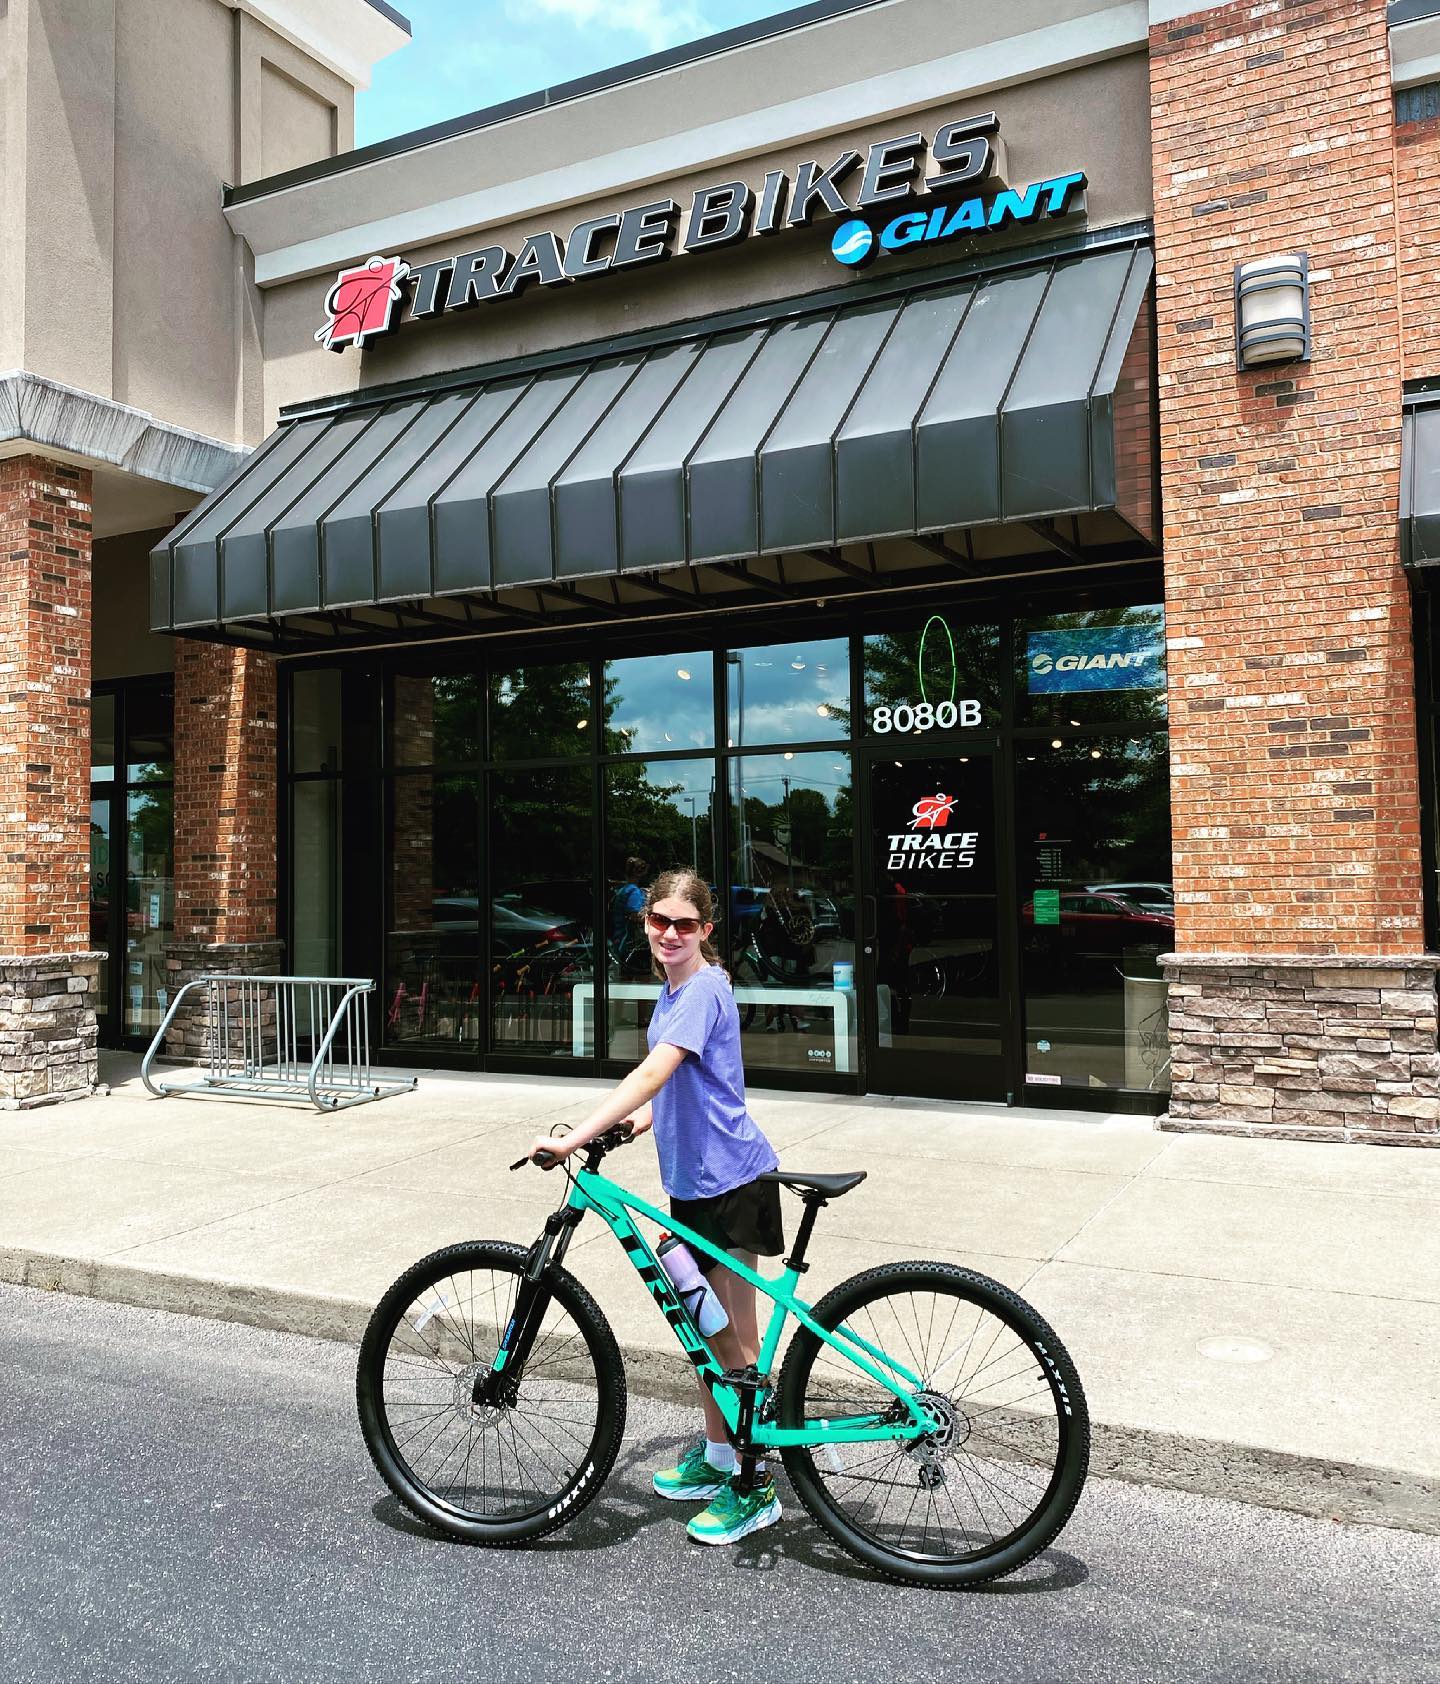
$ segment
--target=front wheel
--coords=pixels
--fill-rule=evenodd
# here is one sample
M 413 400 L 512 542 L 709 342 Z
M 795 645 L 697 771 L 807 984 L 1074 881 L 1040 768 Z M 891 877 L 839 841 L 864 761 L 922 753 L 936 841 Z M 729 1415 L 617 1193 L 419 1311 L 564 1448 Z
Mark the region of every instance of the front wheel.
M 563 1268 L 551 1265 L 541 1278 L 551 1294 L 523 1370 L 492 1405 L 475 1402 L 475 1383 L 489 1374 L 504 1330 L 514 1310 L 527 1259 L 525 1247 L 501 1242 L 466 1242 L 436 1252 L 410 1267 L 381 1298 L 363 1337 L 357 1373 L 357 1398 L 362 1434 L 378 1470 L 396 1496 L 419 1518 L 451 1536 L 482 1545 L 509 1546 L 538 1538 L 568 1522 L 593 1498 L 611 1470 L 623 1433 L 627 1403 L 623 1362 L 610 1327 L 589 1292 Z
M 1012 1572 L 1046 1548 L 1063 1528 L 1078 1500 L 1088 1468 L 1089 1424 L 1084 1395 L 1073 1363 L 1048 1325 L 1028 1304 L 999 1283 L 954 1265 L 898 1262 L 875 1268 L 842 1283 L 816 1305 L 813 1318 L 826 1330 L 844 1329 L 919 1377 L 918 1397 L 940 1424 L 935 1432 L 916 1440 L 790 1447 L 782 1455 L 791 1483 L 812 1518 L 846 1550 L 892 1578 L 929 1585 L 973 1586 Z M 906 1415 L 891 1392 L 803 1327 L 792 1342 L 781 1375 L 777 1416 L 780 1426 L 797 1428 L 848 1415 Z

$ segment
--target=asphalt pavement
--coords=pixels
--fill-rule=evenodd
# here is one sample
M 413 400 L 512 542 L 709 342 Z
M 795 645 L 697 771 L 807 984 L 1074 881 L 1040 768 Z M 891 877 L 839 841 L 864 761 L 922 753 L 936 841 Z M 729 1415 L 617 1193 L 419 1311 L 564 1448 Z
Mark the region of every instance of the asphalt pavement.
M 6 1676 L 26 1684 L 316 1684 L 619 1680 L 672 1684 L 964 1677 L 966 1684 L 1148 1684 L 1160 1678 L 1186 1684 L 1417 1684 L 1440 1676 L 1433 1589 L 1440 1578 L 1440 1539 L 1315 1520 L 1152 1488 L 1093 1479 L 1059 1544 L 1017 1576 L 976 1592 L 939 1592 L 881 1583 L 818 1535 L 782 1482 L 783 1522 L 729 1550 L 701 1550 L 684 1539 L 685 1511 L 648 1494 L 648 1473 L 694 1425 L 694 1411 L 636 1400 L 616 1476 L 574 1524 L 528 1550 L 477 1550 L 430 1535 L 394 1503 L 369 1464 L 353 1415 L 353 1351 L 339 1344 L 29 1290 L 0 1286 L 0 1533 L 7 1541 L 0 1587 L 0 1646 Z

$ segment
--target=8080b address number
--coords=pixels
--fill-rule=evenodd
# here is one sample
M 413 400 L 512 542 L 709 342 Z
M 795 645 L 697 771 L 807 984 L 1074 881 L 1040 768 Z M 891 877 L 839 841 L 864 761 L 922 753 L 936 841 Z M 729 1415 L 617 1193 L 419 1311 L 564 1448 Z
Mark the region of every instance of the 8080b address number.
M 946 730 L 980 726 L 982 722 L 981 706 L 978 700 L 968 699 L 959 702 L 945 701 L 938 704 L 923 702 L 914 705 L 904 702 L 892 706 L 881 706 L 872 710 L 870 722 L 874 734 L 898 733 L 909 734 L 938 729 Z

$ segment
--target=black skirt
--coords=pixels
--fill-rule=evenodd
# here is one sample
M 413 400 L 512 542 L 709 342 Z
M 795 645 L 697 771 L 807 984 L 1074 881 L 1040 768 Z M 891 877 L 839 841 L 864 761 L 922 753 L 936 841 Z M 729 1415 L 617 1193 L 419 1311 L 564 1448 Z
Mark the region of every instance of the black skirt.
M 776 1183 L 756 1180 L 710 1199 L 670 1199 L 671 1216 L 723 1250 L 748 1252 L 771 1257 L 783 1253 L 784 1243 L 779 1187 Z M 697 1251 L 696 1261 L 703 1274 L 718 1266 L 715 1260 Z

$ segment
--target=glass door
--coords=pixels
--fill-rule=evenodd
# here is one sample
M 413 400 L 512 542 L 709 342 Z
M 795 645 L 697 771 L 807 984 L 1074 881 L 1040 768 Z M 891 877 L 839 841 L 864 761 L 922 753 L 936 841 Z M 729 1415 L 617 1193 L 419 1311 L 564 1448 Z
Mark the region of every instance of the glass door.
M 997 878 L 995 755 L 986 751 L 896 756 L 888 744 L 885 756 L 870 761 L 865 938 L 862 944 L 866 993 L 869 1085 L 874 1091 L 958 1099 L 1005 1099 Z
M 112 934 L 114 921 L 112 893 L 113 785 L 92 790 L 90 813 L 90 944 L 92 949 L 105 955 L 98 968 L 97 991 L 94 1005 L 101 1038 L 107 1045 L 115 1038 L 116 1029 L 111 1019 L 113 984 Z
M 152 1038 L 169 1004 L 165 949 L 173 934 L 173 683 L 168 677 L 128 681 L 94 693 L 92 700 L 90 847 L 90 927 L 92 948 L 107 954 L 99 968 L 99 987 L 95 1007 L 101 1045 L 143 1047 Z

